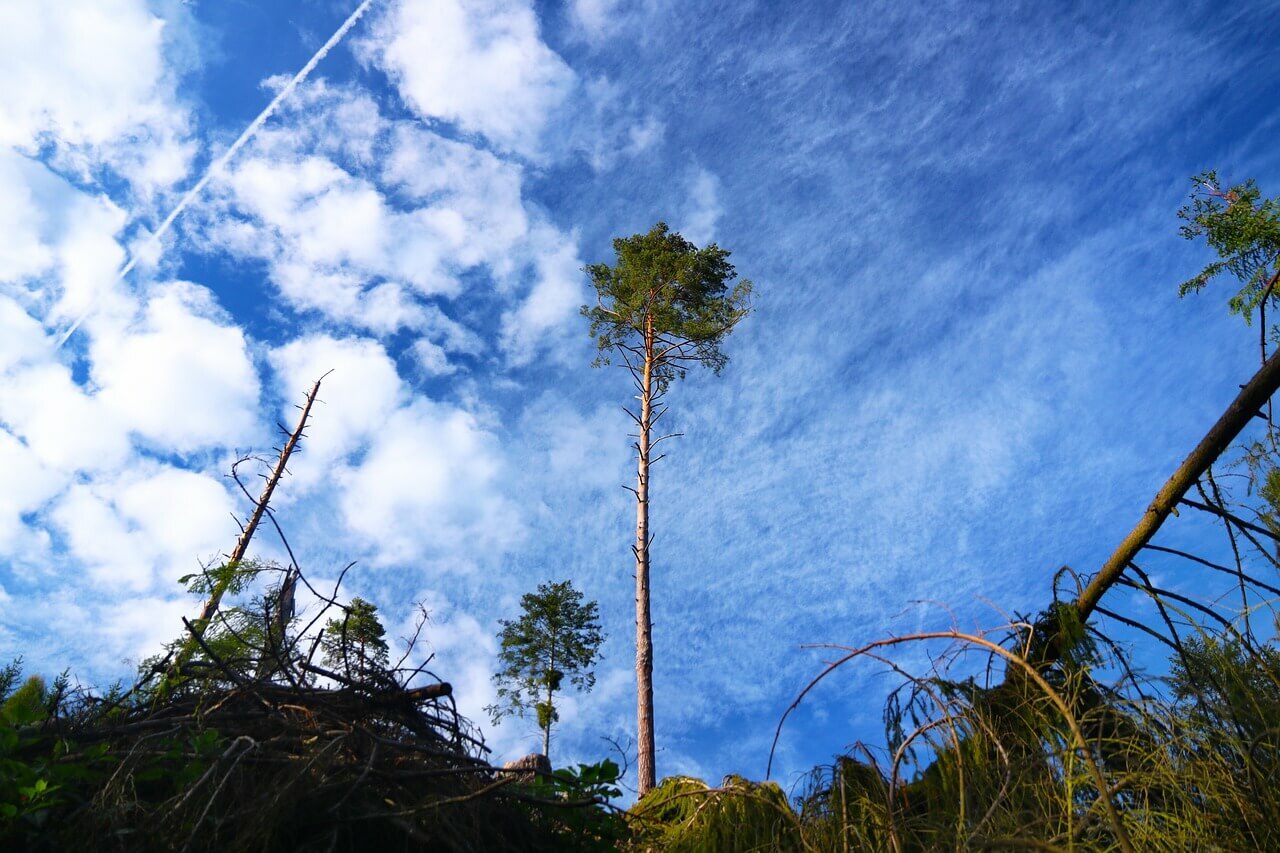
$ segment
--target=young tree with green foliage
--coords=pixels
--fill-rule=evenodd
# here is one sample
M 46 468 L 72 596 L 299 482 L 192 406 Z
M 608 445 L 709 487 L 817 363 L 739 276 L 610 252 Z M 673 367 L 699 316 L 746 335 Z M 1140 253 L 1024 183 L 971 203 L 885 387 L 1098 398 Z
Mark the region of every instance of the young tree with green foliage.
M 1191 487 L 1206 475 L 1212 486 L 1211 467 L 1262 410 L 1272 439 L 1275 435 L 1270 399 L 1280 385 L 1280 358 L 1267 352 L 1266 307 L 1279 301 L 1280 257 L 1280 201 L 1263 198 L 1252 180 L 1223 189 L 1215 172 L 1209 170 L 1193 178 L 1191 202 L 1177 213 L 1186 224 L 1180 229 L 1183 237 L 1192 241 L 1202 236 L 1219 257 L 1178 287 L 1180 295 L 1198 291 L 1225 272 L 1242 282 L 1242 287 L 1229 301 L 1230 309 L 1250 323 L 1254 309 L 1261 315 L 1259 343 L 1263 364 L 1216 423 L 1171 476 L 1139 521 L 1076 599 L 1075 606 L 1080 623 L 1087 622 L 1103 595 L 1119 580 L 1139 551 L 1146 546 Z M 1250 475 L 1264 485 L 1269 477 L 1266 448 L 1255 442 L 1253 449 L 1263 450 L 1263 457 L 1250 460 Z M 1053 632 L 1041 632 L 1042 639 L 1053 639 Z
M 650 465 L 662 457 L 650 457 L 655 446 L 675 433 L 652 438 L 653 427 L 668 409 L 663 399 L 673 378 L 682 378 L 691 366 L 701 365 L 718 374 L 729 360 L 719 346 L 740 320 L 748 314 L 752 282 L 743 279 L 730 288 L 737 276 L 727 251 L 713 243 L 701 250 L 659 221 L 648 233 L 615 239 L 616 265 L 596 264 L 585 267 L 597 294 L 597 305 L 582 308 L 600 352 L 595 365 L 608 364 L 614 355 L 622 360 L 636 387 L 639 411 L 626 410 L 637 426 L 636 534 L 634 546 L 636 594 L 636 649 L 639 795 L 643 796 L 656 785 L 652 679 L 653 661 L 650 602 Z
M 604 639 L 599 622 L 597 601 L 582 602 L 583 594 L 568 581 L 541 583 L 536 592 L 521 597 L 522 616 L 516 620 L 501 620 L 499 660 L 503 668 L 492 678 L 498 686 L 498 702 L 486 708 L 496 725 L 504 716 L 515 714 L 522 717 L 530 707 L 535 711 L 539 728 L 543 731 L 543 754 L 548 757 L 552 724 L 560 719 L 554 703 L 554 694 L 561 689 L 565 678 L 581 691 L 589 691 L 595 684 L 594 665 L 599 659 L 599 648 Z
M 384 671 L 388 665 L 388 646 L 385 640 L 385 630 L 378 617 L 376 605 L 356 596 L 345 609 L 343 617 L 328 620 L 321 636 L 322 662 L 332 670 L 354 680 L 366 680 L 370 675 Z
M 1183 238 L 1193 240 L 1203 236 L 1220 257 L 1179 287 L 1180 295 L 1201 290 L 1208 282 L 1225 272 L 1229 273 L 1241 282 L 1241 288 L 1229 301 L 1230 311 L 1241 315 L 1250 324 L 1254 310 L 1259 310 L 1265 331 L 1265 313 L 1268 303 L 1280 302 L 1276 286 L 1277 262 L 1280 258 L 1280 200 L 1263 198 L 1253 179 L 1223 190 L 1216 172 L 1211 170 L 1192 178 L 1193 190 L 1190 203 L 1179 210 L 1178 216 L 1186 222 L 1181 231 Z

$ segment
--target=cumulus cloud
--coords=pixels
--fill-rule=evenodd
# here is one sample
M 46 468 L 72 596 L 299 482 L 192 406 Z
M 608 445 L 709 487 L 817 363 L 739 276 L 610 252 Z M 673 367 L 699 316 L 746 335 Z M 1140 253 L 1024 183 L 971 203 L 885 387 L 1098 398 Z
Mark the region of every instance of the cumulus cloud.
M 503 552 L 523 534 L 517 511 L 500 493 L 501 453 L 495 437 L 480 426 L 473 414 L 419 397 L 392 415 L 378 430 L 376 439 L 361 462 L 339 475 L 342 489 L 341 507 L 347 524 L 354 532 L 378 544 L 380 562 L 408 561 L 425 554 L 435 555 L 459 550 L 465 543 L 473 550 Z
M 167 186 L 185 174 L 192 151 L 187 139 L 187 117 L 175 104 L 173 75 L 165 60 L 165 21 L 153 14 L 142 0 L 70 0 L 54 4 L 33 0 L 20 0 L 0 6 L 0 78 L 6 81 L 6 97 L 0 100 L 0 146 L 33 150 L 49 140 L 59 147 L 63 162 L 86 169 L 93 163 L 111 164 L 144 194 L 157 186 Z
M 158 583 L 172 583 L 178 576 L 199 570 L 198 558 L 212 559 L 232 541 L 236 532 L 229 515 L 237 508 L 221 479 L 156 463 L 146 463 L 119 474 L 72 486 L 51 512 L 52 520 L 66 539 L 69 552 L 86 567 L 96 582 L 137 592 L 149 590 Z
M 423 117 L 451 122 L 467 133 L 480 134 L 501 149 L 529 156 L 536 155 L 550 114 L 565 99 L 575 82 L 574 75 L 564 61 L 541 40 L 537 19 L 531 6 L 520 0 L 484 0 L 475 3 L 458 0 L 400 0 L 375 24 L 373 37 L 363 43 L 363 55 L 394 79 L 405 101 Z
M 186 282 L 172 282 L 154 289 L 137 326 L 118 336 L 96 335 L 91 344 L 91 374 L 99 390 L 97 397 L 113 420 L 156 446 L 182 452 L 249 441 L 257 421 L 258 377 L 248 353 L 244 332 L 229 324 L 208 290 Z
M 621 0 L 573 0 L 570 6 L 571 16 L 574 23 L 590 42 L 598 42 L 615 32 L 621 23 L 619 8 L 622 4 Z
M 296 467 L 298 486 L 316 482 L 326 468 L 349 455 L 361 452 L 377 429 L 408 395 L 394 363 L 381 344 L 368 338 L 336 338 L 326 335 L 312 335 L 295 340 L 270 352 L 267 358 L 273 370 L 275 387 L 282 400 L 281 422 L 291 427 L 296 422 L 297 412 L 294 406 L 315 381 L 325 374 L 318 402 L 311 415 L 312 428 L 304 445 L 307 463 Z
M 109 142 L 153 116 L 149 103 L 162 73 L 161 38 L 164 22 L 147 12 L 146 5 L 132 0 L 113 0 L 51 4 L 35 1 L 6 4 L 0 11 L 0 70 L 8 84 L 6 97 L 0 107 L 0 144 L 32 147 L 41 133 L 50 133 L 72 144 Z
M 71 372 L 66 366 L 51 361 L 20 366 L 4 375 L 5 393 L 0 396 L 0 422 L 26 445 L 44 465 L 66 472 L 110 470 L 122 464 L 130 452 L 126 431 L 117 418 L 73 379 Z
M 36 510 L 55 494 L 59 488 L 58 481 L 34 452 L 8 430 L 0 429 L 0 469 L 5 472 L 6 486 L 0 493 L 0 555 L 19 551 L 19 542 L 27 537 L 28 531 L 23 516 Z
M 487 347 L 483 328 L 467 329 L 441 307 L 465 298 L 471 304 L 494 298 L 517 306 L 504 312 L 498 345 L 515 364 L 526 364 L 539 349 L 551 345 L 558 330 L 573 319 L 580 304 L 575 236 L 559 231 L 525 201 L 521 167 L 468 143 L 444 138 L 412 122 L 384 118 L 363 92 L 319 82 L 299 90 L 297 103 L 284 112 L 281 126 L 264 132 L 220 184 L 218 202 L 201 230 L 208 247 L 234 255 L 264 259 L 279 293 L 298 311 L 319 313 L 332 323 L 384 335 L 409 328 L 423 341 L 417 349 L 430 373 L 441 374 L 452 355 L 480 355 Z M 332 143 L 334 124 L 354 117 L 360 121 L 353 147 Z
M 47 215 L 29 178 L 30 173 L 43 168 L 15 152 L 0 151 L 0 191 L 7 202 L 0 207 L 0 281 L 15 282 L 35 276 L 49 268 L 54 260 L 51 247 L 42 239 L 41 226 Z
M 332 503 L 344 524 L 363 543 L 373 546 L 372 561 L 383 565 L 430 556 L 448 556 L 482 541 L 495 553 L 501 553 L 523 535 L 519 514 L 505 495 L 500 476 L 505 465 L 499 440 L 475 415 L 456 406 L 413 394 L 383 346 L 372 339 L 311 335 L 275 349 L 267 356 L 275 374 L 275 385 L 286 405 L 281 419 L 291 424 L 297 413 L 291 406 L 318 376 L 333 370 L 324 380 L 300 461 L 291 466 L 294 473 L 285 503 L 315 488 L 326 488 L 325 505 Z M 439 354 L 423 353 L 424 368 L 438 373 L 449 371 Z
M 42 163 L 12 151 L 0 150 L 0 192 L 13 201 L 0 216 L 7 221 L 0 235 L 0 283 L 10 285 L 10 293 L 21 298 L 25 309 L 50 325 L 74 317 L 92 304 L 97 306 L 98 321 L 116 324 L 135 310 L 136 302 L 115 274 L 125 256 L 118 239 L 128 220 L 124 211 L 105 194 L 78 187 Z
M 586 297 L 582 271 L 583 264 L 578 254 L 576 240 L 566 238 L 555 229 L 541 228 L 533 239 L 541 244 L 534 263 L 534 280 L 528 294 L 511 310 L 505 313 L 502 320 L 503 345 L 514 365 L 528 364 L 537 352 L 553 346 L 553 342 L 569 331 L 565 319 L 574 318 Z
M 424 375 L 431 376 L 439 376 L 446 375 L 456 372 L 457 366 L 449 362 L 447 354 L 443 348 L 425 339 L 420 339 L 412 346 L 412 353 Z

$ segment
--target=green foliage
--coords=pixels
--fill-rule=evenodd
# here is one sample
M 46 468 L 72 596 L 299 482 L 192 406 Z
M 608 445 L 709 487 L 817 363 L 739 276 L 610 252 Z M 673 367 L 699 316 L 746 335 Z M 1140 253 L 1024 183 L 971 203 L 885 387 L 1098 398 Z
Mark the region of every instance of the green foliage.
M 501 620 L 499 661 L 502 667 L 493 677 L 497 690 L 498 702 L 486 708 L 495 724 L 508 715 L 524 716 L 530 709 L 535 710 L 539 728 L 544 732 L 544 748 L 548 742 L 551 726 L 558 718 L 553 695 L 561 689 L 564 681 L 582 691 L 589 691 L 595 684 L 594 664 L 599 660 L 599 647 L 604 641 L 595 600 L 583 602 L 583 594 L 566 581 L 541 583 L 536 592 L 523 595 L 521 599 L 522 615 L 517 620 Z
M 522 786 L 528 795 L 549 804 L 534 808 L 543 818 L 550 819 L 549 828 L 555 835 L 557 850 L 614 851 L 628 836 L 627 826 L 607 801 L 622 795 L 619 783 L 622 771 L 614 761 L 607 759 L 595 764 L 580 764 L 575 768 L 559 768 L 549 775 L 539 775 Z
M 1180 285 L 1180 295 L 1201 290 L 1207 283 L 1226 271 L 1244 284 L 1229 301 L 1230 310 L 1251 323 L 1252 313 L 1263 301 L 1274 302 L 1280 297 L 1275 287 L 1270 287 L 1276 261 L 1280 254 L 1280 203 L 1275 199 L 1263 199 L 1254 181 L 1250 180 L 1223 190 L 1215 171 L 1207 171 L 1192 179 L 1193 187 L 1190 203 L 1179 210 L 1178 216 L 1187 223 L 1180 230 L 1185 239 L 1196 239 L 1203 236 L 1222 259 L 1209 264 L 1198 274 Z
M 889 784 L 876 766 L 847 756 L 840 756 L 831 766 L 815 768 L 807 782 L 807 790 L 800 798 L 799 820 L 807 849 L 828 850 L 878 850 L 889 848 Z
M 744 279 L 729 289 L 737 274 L 728 258 L 730 253 L 713 243 L 701 250 L 659 221 L 649 232 L 613 240 L 617 265 L 595 264 L 585 267 L 597 294 L 597 306 L 582 306 L 582 314 L 591 320 L 590 333 L 600 349 L 596 364 L 608 364 L 612 353 L 619 350 L 645 351 L 646 344 L 656 349 L 655 377 L 661 390 L 674 378 L 683 378 L 690 363 L 702 363 L 718 373 L 729 360 L 719 347 L 724 337 L 748 311 L 752 284 Z
M 11 694 L 0 707 L 0 718 L 16 726 L 28 725 L 48 718 L 50 693 L 42 676 L 34 674 L 26 680 L 23 685 Z
M 19 656 L 0 669 L 0 700 L 6 699 L 13 690 L 15 686 L 21 678 L 22 670 L 22 657 Z
M 697 778 L 678 776 L 665 778 L 630 810 L 636 846 L 676 853 L 702 851 L 745 851 L 754 850 L 787 851 L 803 849 L 799 820 L 780 787 L 774 782 L 755 783 L 736 775 L 729 775 L 719 788 L 711 788 Z
M 199 641 L 189 631 L 165 646 L 164 651 L 144 660 L 139 667 L 139 680 L 147 683 L 140 693 L 155 699 L 191 688 L 191 676 L 199 672 L 202 686 L 226 686 L 257 675 L 265 656 L 280 649 L 286 641 L 279 624 L 280 586 L 275 586 L 238 604 L 232 602 L 251 590 L 253 583 L 265 572 L 283 573 L 283 569 L 272 563 L 246 560 L 241 562 L 230 562 L 178 578 L 190 594 L 204 600 L 219 590 L 224 597 L 222 604 L 206 626 L 193 619 L 192 627 L 201 632 Z M 151 682 L 150 675 L 161 672 L 166 677 Z
M 0 849 L 37 849 L 46 832 L 55 809 L 68 802 L 67 789 L 86 778 L 98 778 L 91 766 L 100 759 L 104 749 L 95 749 L 78 756 L 69 741 L 49 739 L 40 735 L 41 725 L 57 712 L 67 690 L 67 675 L 60 675 L 50 687 L 40 675 L 31 675 L 16 691 L 11 688 L 21 677 L 21 657 L 0 670 L 0 697 L 6 697 L 0 712 Z
M 277 567 L 256 561 L 246 560 L 238 562 L 232 561 L 217 566 L 204 568 L 201 572 L 192 573 L 179 577 L 178 583 L 185 585 L 190 594 L 205 598 L 220 588 L 225 595 L 237 595 L 244 592 L 262 571 Z
M 341 619 L 329 619 L 323 630 L 321 641 L 322 661 L 328 668 L 355 680 L 365 680 L 374 674 L 383 672 L 388 665 L 388 646 L 385 640 L 385 630 L 378 617 L 376 605 L 356 596 L 347 606 Z
M 1244 769 L 1256 768 L 1265 775 L 1280 766 L 1280 652 L 1271 646 L 1251 647 L 1240 638 L 1222 638 L 1206 634 L 1183 643 L 1181 652 L 1171 660 L 1170 684 L 1181 720 L 1203 735 L 1203 741 L 1226 760 Z M 1237 750 L 1240 745 L 1249 745 L 1243 752 Z

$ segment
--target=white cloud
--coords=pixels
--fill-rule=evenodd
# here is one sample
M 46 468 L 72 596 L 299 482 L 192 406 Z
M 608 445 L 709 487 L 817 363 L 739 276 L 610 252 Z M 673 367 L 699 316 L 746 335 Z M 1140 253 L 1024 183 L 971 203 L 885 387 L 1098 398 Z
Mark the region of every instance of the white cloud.
M 117 238 L 127 221 L 126 213 L 106 196 L 76 187 L 41 163 L 11 151 L 0 150 L 0 192 L 11 201 L 0 218 L 0 282 L 17 285 L 27 302 L 26 309 L 50 324 L 74 318 L 92 304 L 96 309 L 94 322 L 118 323 L 133 313 L 136 301 L 117 280 L 117 271 L 125 258 Z
M 209 476 L 154 463 L 139 465 L 126 473 L 72 486 L 51 512 L 52 520 L 65 537 L 71 555 L 88 567 L 90 577 L 97 582 L 137 592 L 150 590 L 158 583 L 172 583 L 178 576 L 199 570 L 198 558 L 209 559 L 230 547 L 237 533 L 229 514 L 238 508 L 221 481 Z
M 173 282 L 154 289 L 139 326 L 119 336 L 96 335 L 91 344 L 92 376 L 99 388 L 98 399 L 118 423 L 164 449 L 182 451 L 248 442 L 257 419 L 258 377 L 249 356 L 243 331 L 227 323 L 208 290 L 185 282 Z
M 529 4 L 520 0 L 419 0 L 400 0 L 374 26 L 374 37 L 362 43 L 363 54 L 395 80 L 405 101 L 422 116 L 455 123 L 464 131 L 482 134 L 500 148 L 529 156 L 536 156 L 550 113 L 564 100 L 574 85 L 573 71 L 540 39 L 537 18 Z
M 636 92 L 625 90 L 621 85 L 607 77 L 600 76 L 584 81 L 572 115 L 560 123 L 564 127 L 565 137 L 562 148 L 583 153 L 595 171 L 601 172 L 610 170 L 629 159 L 651 151 L 662 141 L 666 131 L 665 123 L 652 111 L 652 105 Z
M 529 228 L 529 219 L 522 196 L 522 175 L 518 167 L 487 152 L 405 124 L 398 124 L 391 132 L 388 154 L 383 166 L 382 179 L 391 187 L 403 192 L 415 202 L 446 210 L 448 217 L 457 223 L 456 242 L 452 248 L 460 253 L 459 262 L 466 267 L 486 262 L 501 275 L 510 269 L 503 262 L 512 248 L 524 238 Z
M 185 173 L 192 150 L 184 140 L 187 123 L 185 112 L 175 107 L 172 78 L 165 62 L 165 21 L 151 13 L 142 0 L 68 0 L 53 4 L 38 0 L 18 0 L 0 5 L 0 79 L 5 80 L 5 97 L 0 100 L 0 146 L 32 150 L 52 138 L 64 163 L 84 169 L 93 162 L 107 162 L 131 180 L 135 191 L 170 185 Z
M 604 405 L 586 413 L 578 411 L 570 400 L 557 393 L 547 392 L 529 404 L 521 415 L 520 432 L 529 445 L 521 451 L 531 464 L 526 466 L 535 482 L 540 481 L 551 489 L 558 489 L 563 483 L 573 483 L 577 489 L 617 492 L 619 485 L 634 477 L 631 450 L 622 438 L 635 427 L 617 405 Z M 531 482 L 525 488 L 536 488 Z
M 94 309 L 89 324 L 109 323 L 120 315 L 132 312 L 133 302 L 116 274 L 126 257 L 116 238 L 125 223 L 125 213 L 104 196 L 94 197 L 80 195 L 72 207 L 67 231 L 58 244 L 60 297 L 50 314 L 50 319 L 69 320 L 79 317 L 90 308 Z
M 20 0 L 0 5 L 0 75 L 6 82 L 6 96 L 0 103 L 0 144 L 33 147 L 41 133 L 48 132 L 72 144 L 108 142 L 153 117 L 149 104 L 162 73 L 162 20 L 148 13 L 145 4 L 131 0 L 72 0 L 55 4 L 32 0 Z
M 574 0 L 571 4 L 571 16 L 574 23 L 591 42 L 600 42 L 617 30 L 621 23 L 621 17 L 619 13 L 620 0 Z
M 196 557 L 207 558 L 230 549 L 239 534 L 229 515 L 235 510 L 243 516 L 245 508 L 232 500 L 224 480 L 192 471 L 165 466 L 142 478 L 122 481 L 112 500 L 120 513 L 144 536 L 148 546 L 159 557 L 167 561 L 174 576 L 196 569 Z
M 88 472 L 113 469 L 123 463 L 130 452 L 125 430 L 116 418 L 74 381 L 68 368 L 58 363 L 42 362 L 18 368 L 4 376 L 5 393 L 0 396 L 0 421 L 29 447 L 44 465 L 66 472 Z
M 339 475 L 342 512 L 349 528 L 378 545 L 380 562 L 408 561 L 425 554 L 455 551 L 465 545 L 470 550 L 500 552 L 519 539 L 522 532 L 516 511 L 500 494 L 501 459 L 496 437 L 481 428 L 474 416 L 452 407 L 420 398 L 394 413 L 380 428 L 363 461 Z
M 540 228 L 533 238 L 540 245 L 534 262 L 535 276 L 532 288 L 515 309 L 506 313 L 503 318 L 503 345 L 514 365 L 528 364 L 540 350 L 554 346 L 555 338 L 567 331 L 567 320 L 576 318 L 579 307 L 583 304 L 585 294 L 581 260 L 578 255 L 576 237 L 568 237 L 551 228 Z
M 528 720 L 509 719 L 497 727 L 491 725 L 483 709 L 496 701 L 496 689 L 492 680 L 498 649 L 496 624 L 485 625 L 437 590 L 422 590 L 414 598 L 426 608 L 429 618 L 416 649 L 408 664 L 415 665 L 432 656 L 428 668 L 441 674 L 453 688 L 452 694 L 461 714 L 480 726 L 487 746 L 494 752 L 491 760 L 503 761 L 518 757 L 540 747 L 540 738 Z M 415 625 L 411 618 L 401 624 L 395 633 L 399 636 L 412 636 Z
M 314 482 L 329 465 L 363 449 L 373 433 L 398 406 L 407 393 L 398 375 L 395 364 L 378 342 L 364 338 L 335 338 L 323 335 L 315 335 L 296 340 L 271 352 L 268 359 L 275 373 L 275 385 L 284 402 L 280 421 L 292 430 L 298 414 L 294 407 L 317 379 L 332 370 L 322 384 L 317 404 L 312 411 L 310 428 L 303 448 L 307 462 L 294 468 L 300 482 Z
M 441 300 L 487 296 L 495 290 L 519 305 L 505 316 L 500 343 L 515 364 L 524 364 L 577 314 L 581 287 L 575 236 L 564 235 L 524 202 L 521 168 L 486 151 L 434 134 L 412 123 L 383 119 L 364 94 L 322 83 L 300 90 L 299 102 L 282 116 L 283 125 L 263 135 L 220 185 L 219 206 L 203 231 L 211 246 L 267 261 L 272 280 L 292 307 L 320 313 L 334 323 L 385 335 L 407 327 L 427 341 L 420 349 L 431 372 L 439 373 L 445 364 L 434 353 L 478 355 L 487 347 L 478 334 L 443 314 Z M 356 154 L 327 145 L 334 160 L 314 152 L 325 147 L 325 130 L 350 113 L 360 117 Z M 377 165 L 361 162 L 365 149 L 378 151 Z
M 121 658 L 131 658 L 135 663 L 159 652 L 165 644 L 182 635 L 184 630 L 182 617 L 194 618 L 200 605 L 187 596 L 163 597 L 154 595 L 123 598 L 97 609 L 92 623 L 100 627 L 101 644 L 99 654 L 108 649 Z
M 462 289 L 459 273 L 486 264 L 498 275 L 509 275 L 527 230 L 518 173 L 492 156 L 424 132 L 412 132 L 383 123 L 390 147 L 384 171 L 385 191 L 375 183 L 373 174 L 357 175 L 322 157 L 299 152 L 289 134 L 277 134 L 229 174 L 226 184 L 231 215 L 214 222 L 208 234 L 215 244 L 236 253 L 268 260 L 273 280 L 290 303 L 303 310 L 316 310 L 333 319 L 383 333 L 425 323 L 420 298 L 457 295 Z M 404 209 L 392 206 L 388 193 L 402 192 L 414 205 Z
M 0 376 L 5 374 L 23 364 L 28 364 L 43 360 L 48 357 L 51 346 L 40 324 L 12 299 L 0 297 Z
M 35 454 L 8 431 L 0 429 L 0 470 L 5 471 L 5 487 L 0 492 L 0 554 L 13 553 L 28 532 L 22 515 L 37 510 L 61 488 L 61 479 L 50 472 Z
M 684 237 L 696 245 L 703 246 L 714 240 L 716 225 L 723 212 L 719 197 L 720 180 L 712 173 L 704 169 L 697 169 L 691 176 L 686 187 L 687 201 L 678 230 Z
M 45 215 L 27 175 L 31 170 L 41 168 L 16 153 L 0 151 L 0 193 L 6 202 L 0 206 L 0 281 L 13 282 L 34 276 L 48 269 L 53 264 L 53 253 L 41 237 L 41 225 Z
M 421 369 L 426 376 L 439 376 L 446 375 L 456 372 L 457 366 L 449 362 L 447 354 L 443 348 L 426 339 L 420 339 L 412 345 L 412 352 Z

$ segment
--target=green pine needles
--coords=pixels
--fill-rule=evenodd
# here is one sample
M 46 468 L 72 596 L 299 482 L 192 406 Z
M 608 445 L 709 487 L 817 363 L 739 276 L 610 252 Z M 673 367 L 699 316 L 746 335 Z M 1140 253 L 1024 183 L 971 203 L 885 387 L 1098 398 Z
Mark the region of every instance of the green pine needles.
M 591 321 L 590 333 L 599 347 L 598 365 L 609 364 L 614 353 L 643 358 L 646 341 L 653 347 L 654 377 L 660 389 L 665 389 L 672 378 L 683 378 L 690 364 L 703 364 L 718 374 L 729 360 L 719 347 L 725 336 L 750 310 L 751 281 L 743 280 L 733 284 L 738 274 L 728 259 L 730 252 L 713 243 L 701 250 L 660 221 L 649 232 L 613 240 L 617 263 L 613 266 L 602 263 L 585 266 L 597 294 L 597 306 L 583 306 L 581 313 Z
M 583 602 L 583 594 L 566 581 L 541 583 L 535 593 L 528 593 L 521 597 L 522 616 L 515 620 L 501 620 L 499 661 L 502 668 L 492 677 L 497 686 L 498 702 L 486 708 L 495 724 L 508 715 L 523 716 L 532 709 L 543 734 L 543 754 L 549 756 L 551 726 L 560 719 L 553 698 L 566 682 L 582 691 L 589 691 L 595 684 L 594 665 L 600 659 L 599 648 L 604 641 L 595 600 Z

